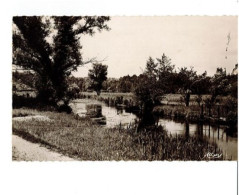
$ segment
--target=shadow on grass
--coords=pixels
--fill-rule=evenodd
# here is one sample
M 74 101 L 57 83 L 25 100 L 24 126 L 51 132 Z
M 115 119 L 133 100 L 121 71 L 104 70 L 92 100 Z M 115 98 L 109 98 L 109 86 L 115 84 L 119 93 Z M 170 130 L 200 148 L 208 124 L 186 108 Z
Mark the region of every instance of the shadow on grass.
M 16 130 L 18 129 L 13 128 L 12 133 L 13 131 L 13 135 L 16 135 L 22 138 L 27 141 L 31 142 L 32 143 L 39 144 L 44 147 L 50 150 L 61 154 L 65 156 L 67 156 L 71 158 L 76 158 L 75 156 L 71 155 L 67 154 L 69 153 L 64 152 L 59 148 L 54 145 L 51 144 L 47 142 L 40 138 L 38 138 L 34 136 L 27 132 Z

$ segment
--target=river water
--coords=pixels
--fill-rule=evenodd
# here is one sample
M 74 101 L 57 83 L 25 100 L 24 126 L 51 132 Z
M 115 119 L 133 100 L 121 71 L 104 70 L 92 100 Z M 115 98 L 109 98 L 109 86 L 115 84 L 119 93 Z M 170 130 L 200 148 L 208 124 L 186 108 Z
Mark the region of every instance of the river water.
M 226 126 L 212 126 L 208 124 L 200 124 L 186 123 L 181 121 L 177 121 L 169 119 L 163 119 L 161 118 L 158 120 L 158 124 L 164 127 L 166 131 L 170 134 L 175 135 L 196 136 L 207 140 L 212 143 L 217 143 L 218 146 L 223 152 L 224 157 L 227 159 L 237 160 L 237 137 L 230 135 L 226 134 Z M 90 99 L 79 99 L 72 102 L 71 105 L 73 112 L 80 116 L 84 117 L 86 113 L 86 107 L 85 109 L 87 103 L 96 103 L 102 105 L 102 113 L 106 118 L 106 127 L 112 127 L 119 126 L 123 128 L 126 128 L 134 124 L 138 118 L 135 114 L 126 112 L 124 109 L 118 109 L 111 107 L 107 106 L 105 103 Z

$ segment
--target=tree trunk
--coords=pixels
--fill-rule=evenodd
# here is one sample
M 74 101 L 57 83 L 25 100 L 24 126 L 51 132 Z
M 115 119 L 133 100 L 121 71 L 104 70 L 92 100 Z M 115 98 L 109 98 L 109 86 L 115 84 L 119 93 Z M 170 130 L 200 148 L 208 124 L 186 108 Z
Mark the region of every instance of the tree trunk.
M 99 96 L 100 96 L 101 91 L 99 90 L 96 91 L 98 97 Z
M 187 141 L 189 137 L 189 123 L 186 119 L 185 124 L 185 137 Z
M 190 93 L 187 93 L 185 99 L 185 103 L 187 107 L 189 106 L 190 98 Z
M 140 118 L 140 120 L 139 124 L 138 129 L 139 130 L 145 127 L 150 126 L 155 124 L 155 119 L 152 112 L 153 110 L 153 104 L 151 103 L 146 103 L 145 105 L 144 103 L 142 114 Z
M 204 118 L 204 114 L 203 103 L 201 106 L 201 111 L 200 118 L 203 119 Z

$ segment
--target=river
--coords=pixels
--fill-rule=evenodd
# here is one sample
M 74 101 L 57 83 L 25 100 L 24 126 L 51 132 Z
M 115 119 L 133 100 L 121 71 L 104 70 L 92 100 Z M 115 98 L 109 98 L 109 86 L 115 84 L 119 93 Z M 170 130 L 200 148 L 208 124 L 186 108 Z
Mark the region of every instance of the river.
M 223 152 L 224 157 L 227 159 L 237 160 L 237 137 L 235 137 L 226 133 L 226 126 L 214 126 L 207 124 L 200 124 L 186 123 L 181 121 L 177 121 L 169 119 L 160 118 L 158 121 L 158 124 L 164 127 L 166 131 L 170 134 L 175 135 L 195 136 L 200 137 L 207 140 L 212 143 L 217 143 L 218 146 Z M 87 103 L 96 103 L 102 105 L 102 113 L 106 118 L 106 127 L 112 127 L 119 126 L 123 128 L 126 128 L 130 126 L 135 123 L 138 118 L 135 114 L 126 112 L 124 109 L 115 109 L 117 108 L 107 106 L 105 103 L 90 99 L 77 99 L 79 100 L 74 100 L 71 104 L 74 113 L 78 114 L 80 116 L 84 117 L 86 113 L 86 109 L 85 107 Z

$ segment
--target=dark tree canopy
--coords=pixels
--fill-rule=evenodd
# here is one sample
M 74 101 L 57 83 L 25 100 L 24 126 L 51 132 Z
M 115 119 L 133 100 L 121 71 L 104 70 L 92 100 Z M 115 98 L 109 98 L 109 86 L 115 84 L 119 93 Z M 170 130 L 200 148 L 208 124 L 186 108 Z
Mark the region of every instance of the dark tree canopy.
M 163 54 L 161 58 L 162 59 L 158 58 L 157 59 L 159 65 L 158 66 L 158 71 L 159 77 L 166 77 L 169 75 L 167 74 L 173 73 L 175 66 L 176 65 L 172 65 L 171 60 L 171 59 L 164 54 Z
M 151 57 L 149 57 L 148 61 L 146 63 L 146 68 L 145 72 L 148 76 L 149 77 L 156 77 L 156 76 L 158 72 L 157 68 L 158 64 L 156 63 L 155 62 L 153 58 Z
M 174 90 L 173 83 L 173 82 L 175 75 L 174 71 L 175 65 L 172 64 L 170 58 L 164 54 L 163 54 L 161 58 L 156 58 L 156 60 L 153 60 L 150 56 L 146 64 L 146 68 L 145 73 L 148 77 L 153 78 L 159 83 L 160 83 L 160 88 L 166 93 L 170 93 Z
M 107 68 L 109 68 L 105 65 L 100 64 L 96 63 L 94 63 L 93 66 L 93 68 L 89 70 L 89 71 L 88 75 L 91 81 L 90 87 L 88 87 L 96 91 L 97 95 L 100 95 L 101 90 L 103 86 L 103 82 L 106 81 L 107 77 Z
M 186 106 L 189 106 L 190 98 L 192 91 L 192 86 L 195 81 L 197 77 L 197 73 L 196 72 L 193 68 L 194 67 L 190 67 L 190 69 L 186 68 L 188 67 L 184 67 L 180 69 L 178 75 L 177 73 L 177 78 L 178 84 L 180 87 L 179 91 L 182 95 L 182 98 L 185 103 Z
M 14 25 L 13 30 L 13 63 L 26 69 L 33 70 L 38 78 L 37 86 L 38 92 L 38 96 L 42 101 L 55 103 L 60 100 L 69 101 L 69 97 L 67 97 L 67 85 L 66 78 L 70 75 L 72 71 L 76 71 L 78 67 L 84 64 L 81 53 L 80 39 L 82 35 L 88 34 L 92 36 L 96 31 L 109 30 L 109 28 L 106 23 L 110 18 L 105 16 L 97 17 L 83 16 L 85 17 L 67 16 L 58 17 L 56 16 L 49 17 L 33 16 L 29 17 L 25 16 L 20 17 L 13 17 L 13 21 Z
M 151 107 L 152 110 L 152 105 L 158 104 L 163 94 L 168 93 L 171 89 L 172 79 L 174 75 L 174 65 L 172 65 L 171 60 L 171 59 L 164 54 L 163 54 L 161 58 L 156 58 L 156 63 L 154 59 L 150 56 L 146 63 L 146 68 L 143 74 L 139 76 L 138 80 L 138 84 L 136 85 L 135 94 L 138 100 L 142 103 L 144 107 Z

